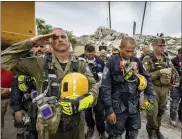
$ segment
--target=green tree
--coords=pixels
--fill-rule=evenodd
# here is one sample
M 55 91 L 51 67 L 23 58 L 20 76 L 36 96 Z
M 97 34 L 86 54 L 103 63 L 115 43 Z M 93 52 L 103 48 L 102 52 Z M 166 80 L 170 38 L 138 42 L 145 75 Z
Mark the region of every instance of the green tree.
M 73 47 L 77 42 L 75 36 L 74 36 L 72 31 L 67 31 L 66 29 L 66 32 L 68 36 L 68 38 L 70 42 L 72 45 Z
M 45 23 L 45 20 L 38 18 L 36 18 L 36 20 L 37 30 L 38 34 L 46 34 L 50 32 L 53 27 L 52 26 Z M 75 36 L 74 36 L 72 31 L 67 31 L 66 29 L 66 32 L 68 36 L 68 38 L 70 42 L 72 45 L 73 47 L 77 42 Z
M 53 26 L 46 24 L 44 20 L 39 18 L 36 18 L 36 20 L 37 30 L 38 34 L 46 34 L 50 32 L 52 28 L 52 27 Z

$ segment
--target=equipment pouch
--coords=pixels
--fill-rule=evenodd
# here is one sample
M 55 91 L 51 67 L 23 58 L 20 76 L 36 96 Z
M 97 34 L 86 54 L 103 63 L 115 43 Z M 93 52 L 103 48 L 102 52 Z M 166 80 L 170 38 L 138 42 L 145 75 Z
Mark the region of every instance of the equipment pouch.
M 59 104 L 56 104 L 54 108 L 53 107 L 53 111 L 54 115 L 49 119 L 45 120 L 44 119 L 40 113 L 39 111 L 36 124 L 37 133 L 38 132 L 39 134 L 44 131 L 44 127 L 47 126 L 48 126 L 49 130 L 49 134 L 55 134 L 57 131 L 60 123 L 61 115 L 61 108 Z
M 77 114 L 69 116 L 67 115 L 63 115 L 60 123 L 60 131 L 63 133 L 67 132 L 78 126 L 80 121 L 80 113 Z

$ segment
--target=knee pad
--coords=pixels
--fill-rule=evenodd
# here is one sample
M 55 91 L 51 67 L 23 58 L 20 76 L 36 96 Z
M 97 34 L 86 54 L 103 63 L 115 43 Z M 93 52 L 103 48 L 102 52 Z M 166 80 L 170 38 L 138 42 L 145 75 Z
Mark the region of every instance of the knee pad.
M 165 108 L 159 108 L 158 112 L 158 116 L 162 116 L 164 114 L 165 110 Z

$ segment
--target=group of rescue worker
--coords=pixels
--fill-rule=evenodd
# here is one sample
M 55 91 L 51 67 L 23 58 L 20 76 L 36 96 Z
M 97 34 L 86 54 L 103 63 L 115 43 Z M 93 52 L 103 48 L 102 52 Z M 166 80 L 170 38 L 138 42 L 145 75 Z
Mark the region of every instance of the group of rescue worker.
M 134 56 L 136 47 L 135 40 L 131 37 L 124 37 L 120 44 L 119 49 L 113 49 L 112 54 L 108 59 L 106 50 L 101 50 L 100 55 L 96 56 L 96 51 L 94 46 L 90 44 L 86 44 L 84 53 L 78 57 L 73 54 L 70 50 L 70 44 L 66 32 L 60 28 L 54 28 L 49 34 L 36 36 L 24 41 L 14 44 L 2 52 L 1 59 L 3 68 L 15 74 L 11 90 L 10 105 L 14 112 L 14 125 L 17 129 L 17 139 L 90 139 L 93 137 L 95 124 L 99 135 L 100 139 L 122 139 L 122 135 L 126 130 L 125 139 L 137 139 L 139 130 L 141 127 L 141 119 L 140 114 L 141 110 L 145 110 L 147 114 L 147 121 L 146 128 L 149 139 L 165 139 L 160 130 L 162 115 L 164 114 L 166 107 L 170 90 L 172 100 L 171 101 L 170 111 L 171 123 L 175 124 L 178 118 L 182 121 L 182 104 L 181 100 L 182 84 L 182 47 L 178 51 L 178 55 L 171 61 L 168 56 L 164 53 L 165 47 L 165 42 L 163 38 L 159 37 L 153 40 L 152 44 L 154 51 L 145 53 L 141 59 Z M 85 121 L 88 127 L 85 134 Z M 50 48 L 44 45 L 49 42 Z M 93 119 L 93 112 L 95 116 Z

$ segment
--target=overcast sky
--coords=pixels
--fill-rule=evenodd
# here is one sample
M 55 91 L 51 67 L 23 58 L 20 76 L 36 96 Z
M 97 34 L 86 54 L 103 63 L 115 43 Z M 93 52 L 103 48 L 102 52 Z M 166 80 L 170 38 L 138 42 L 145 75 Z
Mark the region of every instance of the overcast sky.
M 74 35 L 79 36 L 85 34 L 89 35 L 94 33 L 98 27 L 102 26 L 109 27 L 108 18 L 108 2 L 36 2 L 36 16 L 45 20 L 47 24 L 49 24 L 55 27 L 60 27 L 66 30 L 73 31 Z M 155 35 L 158 33 L 163 32 L 167 36 L 174 36 L 181 37 L 181 2 L 147 2 L 147 5 L 143 30 L 143 34 L 151 35 Z M 140 33 L 142 21 L 144 6 L 144 2 L 111 2 L 111 18 L 112 28 L 120 32 L 126 33 L 132 36 L 133 28 L 133 21 L 136 21 L 136 33 Z

